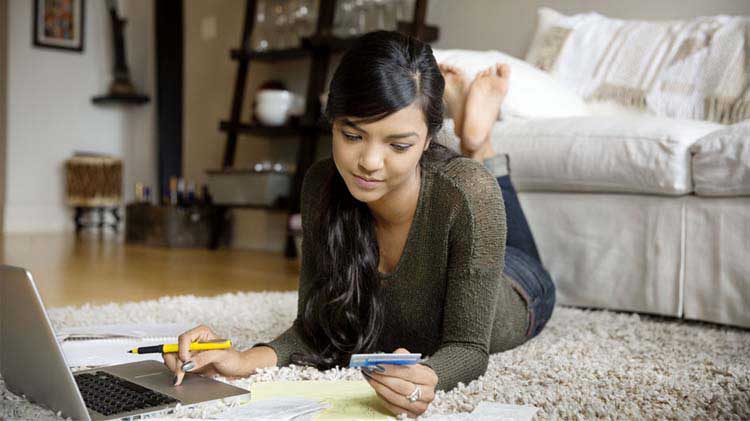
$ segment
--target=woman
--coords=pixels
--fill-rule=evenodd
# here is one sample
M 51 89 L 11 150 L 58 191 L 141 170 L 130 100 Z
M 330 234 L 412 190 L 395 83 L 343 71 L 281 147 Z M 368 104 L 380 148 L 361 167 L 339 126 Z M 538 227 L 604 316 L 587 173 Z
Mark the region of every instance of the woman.
M 331 82 L 325 117 L 332 124 L 333 158 L 316 163 L 306 174 L 302 193 L 303 245 L 297 320 L 275 340 L 244 351 L 224 350 L 189 353 L 189 343 L 217 338 L 211 330 L 203 325 L 180 336 L 180 353 L 164 355 L 165 364 L 175 372 L 178 385 L 185 371 L 246 377 L 261 367 L 308 363 L 321 369 L 347 365 L 350 354 L 372 352 L 417 352 L 429 357 L 424 363 L 411 366 L 385 366 L 385 372 L 362 372 L 390 411 L 415 417 L 425 411 L 438 390 L 449 390 L 461 382 L 467 383 L 485 373 L 490 354 L 516 347 L 538 334 L 550 317 L 554 303 L 554 286 L 543 268 L 505 168 L 503 156 L 494 156 L 488 144 L 488 128 L 497 116 L 507 77 L 507 67 L 497 66 L 482 73 L 466 90 L 459 71 L 445 66 L 443 77 L 429 46 L 398 33 L 381 31 L 364 35 L 344 56 Z M 449 91 L 445 99 L 461 126 L 462 147 L 495 170 L 497 179 L 479 162 L 459 156 L 434 141 L 443 123 L 443 99 L 446 77 Z M 511 226 L 506 244 L 506 216 L 503 193 Z M 457 116 L 456 108 L 465 105 L 462 119 Z

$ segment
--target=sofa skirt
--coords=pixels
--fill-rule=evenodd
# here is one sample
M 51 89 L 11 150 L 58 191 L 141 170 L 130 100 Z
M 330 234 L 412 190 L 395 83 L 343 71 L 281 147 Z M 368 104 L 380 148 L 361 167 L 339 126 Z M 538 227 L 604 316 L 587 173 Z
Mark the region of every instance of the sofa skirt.
M 652 195 L 593 193 L 519 192 L 519 197 L 534 235 L 543 261 L 556 283 L 559 303 L 564 305 L 640 312 L 750 327 L 750 197 L 716 199 L 691 196 L 672 197 Z

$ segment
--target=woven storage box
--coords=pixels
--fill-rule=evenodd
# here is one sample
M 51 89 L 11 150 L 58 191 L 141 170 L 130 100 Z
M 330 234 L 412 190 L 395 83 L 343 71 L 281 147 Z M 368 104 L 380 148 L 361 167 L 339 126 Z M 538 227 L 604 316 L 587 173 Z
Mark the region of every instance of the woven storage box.
M 215 209 L 211 207 L 198 207 L 182 208 L 174 206 L 156 206 L 146 203 L 131 203 L 126 206 L 126 242 L 134 244 L 140 244 L 152 246 L 179 247 L 208 247 L 211 237 L 211 220 Z
M 107 156 L 82 155 L 73 157 L 65 162 L 66 174 L 66 194 L 67 202 L 70 206 L 83 207 L 103 207 L 120 206 L 122 194 L 122 163 L 119 159 Z

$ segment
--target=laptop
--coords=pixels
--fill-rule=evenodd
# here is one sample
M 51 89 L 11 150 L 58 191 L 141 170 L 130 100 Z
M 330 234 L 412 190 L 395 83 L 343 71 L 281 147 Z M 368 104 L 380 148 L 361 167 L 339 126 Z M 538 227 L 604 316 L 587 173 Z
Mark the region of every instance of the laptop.
M 8 389 L 54 411 L 61 411 L 63 417 L 86 420 L 140 419 L 172 413 L 177 404 L 187 407 L 218 400 L 228 403 L 249 401 L 249 394 L 247 390 L 195 374 L 187 373 L 180 387 L 173 385 L 173 373 L 162 363 L 151 360 L 103 367 L 72 373 L 68 367 L 31 274 L 25 269 L 0 264 L 0 372 Z

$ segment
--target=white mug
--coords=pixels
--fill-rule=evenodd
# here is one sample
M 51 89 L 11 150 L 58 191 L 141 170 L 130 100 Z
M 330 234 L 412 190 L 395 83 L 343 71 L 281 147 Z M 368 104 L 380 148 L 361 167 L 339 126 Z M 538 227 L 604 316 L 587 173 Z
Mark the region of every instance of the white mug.
M 300 115 L 304 114 L 304 101 L 302 97 L 286 90 L 265 89 L 260 91 L 256 95 L 256 108 L 255 112 L 258 119 L 261 123 L 271 126 L 279 126 L 285 124 L 290 115 Z

